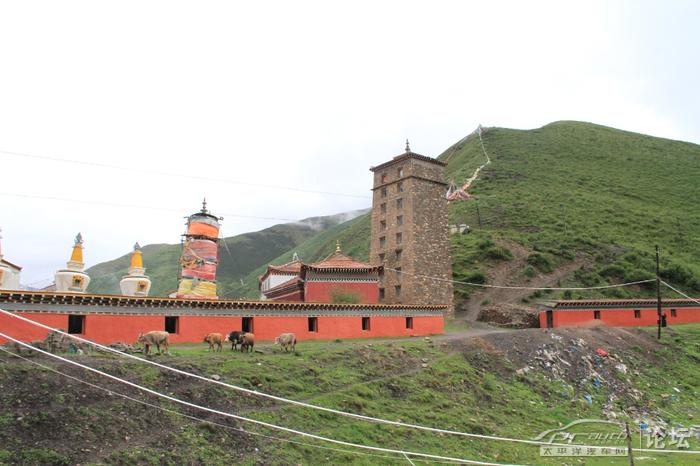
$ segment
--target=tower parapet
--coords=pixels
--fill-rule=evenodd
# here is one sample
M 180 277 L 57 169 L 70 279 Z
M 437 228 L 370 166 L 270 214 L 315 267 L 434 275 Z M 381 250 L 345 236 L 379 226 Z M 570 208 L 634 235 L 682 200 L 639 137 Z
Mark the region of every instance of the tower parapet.
M 217 299 L 216 271 L 218 263 L 218 247 L 220 222 L 223 218 L 212 215 L 206 208 L 206 200 L 204 200 L 201 211 L 188 217 L 186 232 L 184 236 L 182 253 L 180 263 L 182 267 L 176 297 L 194 299 Z
M 148 296 L 150 290 L 151 284 L 149 277 L 145 275 L 145 269 L 143 266 L 143 262 L 142 253 L 140 245 L 136 243 L 132 254 L 130 266 L 128 270 L 128 275 L 124 276 L 120 282 L 121 294 L 127 296 Z
M 61 269 L 55 273 L 55 283 L 56 291 L 61 292 L 70 292 L 85 293 L 90 282 L 90 278 L 84 271 L 85 264 L 83 258 L 83 240 L 82 236 L 79 232 L 74 241 L 74 245 L 70 259 L 67 264 L 66 269 Z
M 4 259 L 1 242 L 3 237 L 0 234 L 0 290 L 20 290 L 20 273 L 22 268 Z

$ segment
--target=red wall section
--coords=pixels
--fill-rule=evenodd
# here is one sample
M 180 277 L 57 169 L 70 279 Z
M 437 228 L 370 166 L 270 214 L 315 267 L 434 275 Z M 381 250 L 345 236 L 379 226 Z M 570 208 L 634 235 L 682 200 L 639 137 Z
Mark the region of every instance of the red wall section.
M 561 310 L 553 310 L 553 321 L 554 327 L 568 327 L 602 325 L 623 327 L 640 326 L 657 326 L 657 308 L 640 308 L 640 318 L 635 318 L 634 308 L 626 309 L 591 309 Z M 671 308 L 663 307 L 662 312 L 667 316 L 667 325 L 700 322 L 700 307 L 690 307 L 676 308 L 676 317 L 671 316 Z M 546 310 L 539 313 L 540 328 L 546 328 Z M 600 310 L 600 319 L 594 319 L 595 310 Z
M 378 303 L 378 282 L 372 283 L 357 283 L 349 282 L 345 283 L 339 282 L 306 282 L 305 287 L 304 298 L 305 302 L 317 302 L 328 303 L 332 302 L 332 294 L 333 290 L 338 290 L 346 292 L 358 294 L 360 298 L 359 302 L 364 304 L 369 303 L 374 304 Z
M 370 316 L 370 330 L 362 330 L 362 316 L 317 316 L 317 332 L 308 332 L 308 315 L 301 316 L 258 316 L 253 318 L 253 331 L 257 340 L 270 341 L 280 334 L 290 332 L 295 333 L 299 341 L 310 340 L 365 338 L 439 334 L 444 332 L 444 321 L 442 316 L 413 316 L 413 329 L 406 329 L 406 318 L 402 316 Z M 155 330 L 165 330 L 165 315 L 159 315 L 103 315 L 85 314 L 84 334 L 78 336 L 103 344 L 118 342 L 135 343 L 140 333 Z M 179 316 L 177 333 L 171 335 L 171 342 L 178 343 L 192 342 L 199 343 L 207 333 L 215 332 L 225 334 L 233 330 L 241 330 L 242 318 L 238 316 L 225 317 L 219 316 Z M 0 331 L 23 341 L 43 340 L 48 331 L 6 315 L 0 315 Z M 17 313 L 30 319 L 52 327 L 64 330 L 68 329 L 68 314 L 30 313 Z M 0 338 L 0 343 L 6 343 L 4 339 Z

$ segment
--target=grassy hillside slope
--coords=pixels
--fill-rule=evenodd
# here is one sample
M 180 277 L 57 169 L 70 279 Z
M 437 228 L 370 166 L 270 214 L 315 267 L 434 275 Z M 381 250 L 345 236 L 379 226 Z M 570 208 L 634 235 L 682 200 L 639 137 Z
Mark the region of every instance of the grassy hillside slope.
M 700 211 L 696 208 L 700 197 L 700 145 L 652 137 L 587 123 L 573 122 L 556 122 L 538 129 L 525 131 L 490 127 L 483 135 L 483 141 L 492 161 L 472 187 L 473 201 L 453 203 L 450 207 L 451 222 L 468 224 L 481 234 L 453 238 L 455 276 L 460 277 L 494 264 L 481 254 L 461 254 L 466 251 L 490 250 L 488 243 L 500 238 L 512 239 L 533 251 L 527 262 L 540 271 L 547 271 L 582 254 L 591 260 L 570 277 L 568 283 L 590 286 L 612 282 L 637 280 L 654 275 L 654 244 L 661 246 L 662 276 L 689 290 L 700 291 Z M 449 149 L 440 157 L 448 162 L 447 177 L 461 183 L 484 159 L 477 135 L 472 135 Z M 623 296 L 631 292 L 636 294 L 645 290 L 612 290 L 604 294 L 611 296 Z M 578 292 L 573 297 L 586 295 Z
M 255 346 L 260 352 L 245 354 L 238 352 L 207 353 L 203 344 L 174 346 L 171 356 L 156 357 L 157 362 L 267 393 L 360 414 L 464 432 L 529 439 L 544 431 L 558 428 L 578 419 L 606 419 L 630 422 L 635 447 L 639 447 L 639 421 L 666 428 L 696 426 L 699 413 L 697 395 L 700 385 L 700 325 L 669 328 L 660 344 L 651 330 L 602 328 L 556 330 L 553 334 L 535 329 L 475 336 L 396 340 L 300 342 L 295 353 L 285 353 L 268 343 Z M 352 447 L 335 446 L 185 407 L 146 394 L 91 373 L 41 356 L 30 359 L 108 389 L 107 393 L 0 352 L 0 464 L 62 465 L 77 464 L 154 465 L 206 464 L 210 465 L 373 464 L 408 465 L 404 456 L 376 457 L 286 443 L 278 438 L 353 451 Z M 270 401 L 117 357 L 97 354 L 67 357 L 184 400 L 231 413 L 349 442 L 500 463 L 616 465 L 628 465 L 627 457 L 602 458 L 540 457 L 538 446 L 459 437 L 371 423 Z M 634 458 L 643 464 L 666 465 L 697 464 L 697 455 L 644 453 Z M 585 424 L 580 429 L 585 432 L 619 432 L 619 426 Z M 121 393 L 172 411 L 164 412 L 115 395 Z M 595 356 L 599 346 L 611 353 L 606 359 Z M 688 440 L 691 450 L 700 450 L 697 437 Z M 238 428 L 277 439 L 243 433 Z M 32 389 L 27 391 L 26 380 L 32 380 Z M 178 413 L 202 419 L 183 418 Z
M 252 270 L 324 231 L 337 225 L 349 217 L 357 216 L 361 211 L 330 216 L 309 218 L 295 223 L 276 225 L 258 232 L 247 233 L 223 239 L 219 248 L 220 262 L 217 272 L 219 295 L 226 297 L 237 297 L 236 291 L 240 286 L 240 279 L 245 276 Z M 162 296 L 176 289 L 179 270 L 179 258 L 181 251 L 181 245 L 156 244 L 144 246 L 143 251 L 144 264 L 152 283 L 151 296 Z M 131 253 L 117 259 L 96 265 L 87 270 L 92 279 L 88 291 L 98 293 L 119 294 L 119 282 L 126 273 L 129 265 Z

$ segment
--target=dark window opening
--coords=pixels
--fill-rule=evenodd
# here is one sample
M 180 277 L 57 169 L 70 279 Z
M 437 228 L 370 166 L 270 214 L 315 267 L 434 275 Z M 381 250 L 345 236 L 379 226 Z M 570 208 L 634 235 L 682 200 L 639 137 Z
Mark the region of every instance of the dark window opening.
M 386 183 L 388 180 L 388 175 L 385 173 L 381 175 L 381 181 L 382 183 Z
M 406 328 L 409 329 L 413 329 L 413 317 L 406 317 Z
M 400 285 L 396 285 L 395 288 L 395 293 L 396 297 L 400 297 L 401 295 L 401 287 Z
M 404 190 L 403 186 L 403 182 L 398 182 L 397 185 L 397 192 L 403 192 Z
M 179 317 L 177 316 L 166 316 L 165 319 L 165 331 L 172 334 L 177 334 L 179 330 Z
M 386 230 L 386 221 L 380 221 L 380 230 Z
M 676 317 L 677 315 L 677 310 L 675 309 L 671 309 L 670 314 L 671 312 L 671 317 Z
M 403 199 L 401 198 L 396 200 L 396 205 L 397 209 L 402 209 L 403 205 Z
M 85 317 L 84 315 L 68 315 L 68 334 L 84 334 Z
M 138 284 L 138 291 L 143 292 L 146 290 L 147 284 L 147 283 L 143 281 L 139 281 Z
M 597 320 L 601 319 L 601 312 L 597 310 L 595 311 L 594 312 L 594 319 L 599 319 Z
M 634 317 L 637 318 L 641 318 L 641 310 L 634 310 Z
M 309 317 L 308 320 L 308 331 L 311 332 L 318 332 L 318 318 L 316 317 Z
M 382 253 L 378 255 L 379 259 L 380 262 L 383 263 L 385 259 L 385 255 L 386 254 Z
M 402 244 L 402 233 L 396 233 L 396 244 L 398 245 Z
M 379 288 L 379 299 L 382 300 L 385 298 L 385 289 L 383 288 Z
M 381 205 L 380 203 L 380 212 L 383 214 L 387 213 L 386 212 L 386 203 L 382 203 Z
M 382 188 L 381 189 L 381 197 L 384 198 L 387 196 L 387 189 L 388 188 L 384 187 Z
M 403 224 L 403 215 L 400 215 L 396 217 L 396 220 L 397 226 L 402 226 Z
M 399 249 L 395 251 L 395 255 L 396 261 L 400 261 L 402 257 L 402 250 Z
M 370 329 L 370 317 L 362 317 L 362 330 L 367 331 L 371 330 Z
M 401 281 L 401 277 L 402 273 L 401 274 L 402 269 L 401 267 L 397 267 L 395 268 L 396 272 L 396 277 L 397 281 Z
M 242 320 L 242 331 L 244 332 L 253 333 L 253 317 L 243 317 Z
M 380 237 L 379 240 L 379 247 L 383 249 L 384 248 L 386 247 L 386 238 L 384 237 Z

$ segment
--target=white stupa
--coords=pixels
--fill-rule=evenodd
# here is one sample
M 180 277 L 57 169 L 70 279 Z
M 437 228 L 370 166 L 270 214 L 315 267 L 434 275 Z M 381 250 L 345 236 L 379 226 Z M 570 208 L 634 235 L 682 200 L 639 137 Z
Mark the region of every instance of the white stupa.
M 149 277 L 145 275 L 145 269 L 143 266 L 143 262 L 142 253 L 140 245 L 136 243 L 132 254 L 130 267 L 128 270 L 128 275 L 124 276 L 120 282 L 121 293 L 125 296 L 148 296 L 150 290 L 151 284 Z
M 76 237 L 70 260 L 67 264 L 67 268 L 60 270 L 55 273 L 55 288 L 57 292 L 68 292 L 85 293 L 90 281 L 90 277 L 83 271 L 85 265 L 83 261 L 83 241 L 82 236 L 79 232 Z
M 1 244 L 2 236 L 0 236 L 0 290 L 20 290 L 20 277 L 21 267 L 18 266 L 4 259 Z

